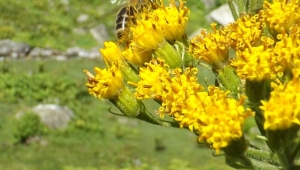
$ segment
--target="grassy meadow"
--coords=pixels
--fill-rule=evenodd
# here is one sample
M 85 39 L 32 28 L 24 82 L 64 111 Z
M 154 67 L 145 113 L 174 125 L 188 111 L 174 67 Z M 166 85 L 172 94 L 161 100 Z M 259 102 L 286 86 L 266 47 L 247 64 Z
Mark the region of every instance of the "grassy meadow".
M 118 110 L 107 101 L 97 99 L 89 95 L 85 86 L 86 78 L 83 69 L 92 70 L 94 66 L 104 67 L 104 63 L 99 59 L 86 59 L 74 58 L 66 61 L 21 59 L 23 60 L 0 60 L 0 169 L 15 170 L 119 170 L 195 170 L 201 169 L 210 170 L 221 169 L 226 170 L 232 169 L 227 167 L 223 156 L 214 157 L 211 150 L 202 145 L 197 145 L 196 136 L 192 133 L 184 129 L 164 128 L 136 120 L 117 116 L 109 113 L 109 109 L 118 114 Z M 101 22 L 106 25 L 109 34 L 114 41 L 114 26 L 115 14 L 118 9 L 107 0 L 97 0 L 79 1 L 71 0 L 67 1 L 59 0 L 37 0 L 27 1 L 12 0 L 8 3 L 0 0 L 0 39 L 11 39 L 15 41 L 28 43 L 32 47 L 46 47 L 63 50 L 73 46 L 78 46 L 82 48 L 89 48 L 103 45 L 97 43 L 87 31 Z M 31 107 L 42 103 L 46 104 L 51 103 L 67 106 L 74 111 L 74 117 L 65 130 L 52 130 L 40 125 L 32 119 L 16 119 L 16 114 L 20 112 L 30 113 Z M 199 27 L 208 27 L 204 15 L 205 11 L 202 5 L 194 5 L 195 0 L 187 2 L 191 11 L 197 11 L 191 15 L 191 23 L 199 23 L 199 25 L 190 24 L 187 31 L 191 33 Z M 202 81 L 214 83 L 209 71 L 203 68 L 202 73 L 199 77 Z M 89 15 L 89 20 L 83 23 L 77 23 L 76 18 L 83 13 Z M 21 142 L 20 136 L 24 135 L 28 137 L 38 136 L 38 138 L 28 143 Z M 82 28 L 87 30 L 86 34 L 73 34 L 73 28 Z M 150 111 L 158 109 L 156 103 L 146 102 Z

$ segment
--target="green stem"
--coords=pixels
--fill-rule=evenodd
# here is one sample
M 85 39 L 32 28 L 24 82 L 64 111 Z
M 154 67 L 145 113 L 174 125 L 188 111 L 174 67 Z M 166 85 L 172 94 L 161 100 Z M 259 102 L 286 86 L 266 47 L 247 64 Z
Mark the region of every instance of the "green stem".
M 265 162 L 259 161 L 255 159 L 250 158 L 250 159 L 252 163 L 255 168 L 255 170 L 280 170 L 281 168 L 274 165 L 269 164 Z
M 219 85 L 222 85 L 225 89 L 230 91 L 233 98 L 238 99 L 240 93 L 239 88 L 241 84 L 241 82 L 239 78 L 236 74 L 235 70 L 231 67 L 229 66 L 225 66 L 222 71 L 214 71 L 214 72 L 219 83 Z
M 296 159 L 299 154 L 300 150 L 300 143 L 297 143 L 292 153 L 291 154 L 291 159 L 296 161 L 294 162 L 297 163 L 297 160 L 297 159 Z M 300 162 L 300 161 L 298 158 L 299 163 L 298 161 L 299 164 Z
M 228 4 L 234 19 L 235 20 L 239 19 L 238 18 L 238 15 L 236 11 L 235 7 L 232 0 L 227 0 L 227 2 Z
M 246 11 L 246 4 L 247 0 L 238 0 L 237 3 L 238 9 L 240 14 L 241 13 L 245 13 Z
M 253 147 L 248 147 L 245 153 L 245 155 L 249 158 L 253 159 L 257 161 L 265 162 L 271 164 L 275 166 L 278 166 L 279 164 L 279 159 L 277 155 L 271 152 L 266 151 L 258 149 L 252 148 Z
M 255 111 L 255 120 L 257 125 L 260 132 L 263 136 L 266 136 L 266 133 L 263 127 L 264 121 L 265 121 L 264 118 L 263 114 L 260 108 L 259 108 L 261 105 L 261 100 L 268 100 L 268 99 L 270 95 L 270 91 L 269 86 L 270 88 L 270 82 L 268 81 L 255 82 L 248 80 L 246 80 L 246 82 L 245 91 L 248 98 L 249 103 L 248 104 L 250 108 L 254 111 Z
M 146 109 L 142 109 L 145 111 L 142 113 L 138 114 L 135 118 L 139 119 L 143 121 L 145 121 L 149 123 L 162 126 L 167 127 L 179 127 L 179 124 L 177 122 L 173 122 L 165 120 L 160 119 L 154 116 L 148 111 Z
M 290 166 L 291 167 L 287 156 L 284 150 L 282 149 L 278 150 L 277 149 L 276 153 L 279 159 L 279 161 L 284 170 L 290 170 Z

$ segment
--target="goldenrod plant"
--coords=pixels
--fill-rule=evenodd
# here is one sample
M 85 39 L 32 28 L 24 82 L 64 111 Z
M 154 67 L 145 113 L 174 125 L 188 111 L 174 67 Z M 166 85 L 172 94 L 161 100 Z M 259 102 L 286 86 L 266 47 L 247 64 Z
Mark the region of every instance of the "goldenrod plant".
M 227 165 L 237 169 L 256 169 L 271 170 L 276 169 L 293 170 L 300 169 L 299 153 L 300 149 L 300 58 L 300 4 L 298 0 L 238 0 L 235 7 L 232 1 L 227 0 L 236 22 L 223 26 L 219 26 L 215 23 L 211 24 L 212 32 L 204 30 L 188 41 L 185 31 L 190 11 L 185 5 L 185 1 L 181 0 L 177 3 L 173 0 L 169 0 L 169 4 L 165 5 L 162 1 L 157 2 L 157 8 L 147 7 L 135 16 L 135 23 L 128 28 L 127 40 L 122 42 L 105 42 L 105 47 L 100 51 L 107 66 L 106 69 L 94 68 L 95 75 L 84 69 L 88 80 L 86 85 L 90 94 L 100 99 L 107 99 L 117 106 L 124 116 L 139 119 L 150 123 L 167 127 L 185 128 L 193 132 L 197 137 L 199 143 L 204 143 L 217 155 L 224 155 Z M 263 150 L 253 144 L 242 129 L 246 119 L 254 119 L 260 132 L 259 137 L 270 150 Z M 197 74 L 202 71 L 197 65 L 204 65 L 211 69 L 215 76 L 215 84 L 200 84 Z M 161 106 L 152 112 L 144 105 L 143 100 L 155 100 Z

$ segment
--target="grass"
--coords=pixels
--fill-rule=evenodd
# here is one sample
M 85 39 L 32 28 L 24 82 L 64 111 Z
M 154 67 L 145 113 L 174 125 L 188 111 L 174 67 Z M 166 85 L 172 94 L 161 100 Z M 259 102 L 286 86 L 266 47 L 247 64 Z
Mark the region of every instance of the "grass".
M 112 106 L 110 103 L 96 99 L 88 95 L 76 101 L 71 101 L 64 103 L 75 110 L 75 117 L 70 124 L 68 129 L 62 130 L 48 131 L 45 135 L 41 136 L 41 140 L 28 145 L 14 144 L 14 127 L 16 122 L 14 117 L 16 112 L 26 109 L 35 103 L 29 104 L 21 100 L 17 103 L 6 103 L 2 102 L 0 105 L 1 126 L 0 133 L 0 169 L 9 169 L 13 170 L 22 169 L 29 169 L 33 170 L 38 169 L 48 170 L 55 169 L 102 169 L 106 170 L 115 169 L 162 169 L 186 169 L 228 169 L 224 163 L 224 157 L 212 157 L 212 151 L 203 146 L 197 146 L 196 141 L 196 136 L 192 133 L 184 129 L 164 128 L 136 120 L 113 115 L 108 112 L 108 108 Z M 91 60 L 73 59 L 66 62 L 52 60 L 36 61 L 31 60 L 25 61 L 9 61 L 5 63 L 9 65 L 10 70 L 7 74 L 32 72 L 34 74 L 39 74 L 38 69 L 43 62 L 44 71 L 55 74 L 59 76 L 72 78 L 75 82 L 79 83 L 83 86 L 86 81 L 85 76 L 82 71 L 85 68 L 91 69 L 96 65 L 102 65 L 99 60 Z M 161 151 L 154 149 L 158 146 L 166 148 Z M 150 103 L 150 111 L 154 110 L 156 106 Z M 77 126 L 78 121 L 83 122 L 84 126 Z M 119 111 L 113 107 L 113 112 Z M 141 164 L 141 166 L 136 167 L 136 164 Z

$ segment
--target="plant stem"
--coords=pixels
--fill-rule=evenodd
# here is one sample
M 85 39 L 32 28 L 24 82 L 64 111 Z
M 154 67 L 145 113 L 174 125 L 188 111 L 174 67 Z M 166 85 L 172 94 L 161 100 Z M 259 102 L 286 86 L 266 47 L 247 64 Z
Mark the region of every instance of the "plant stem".
M 275 166 L 275 165 L 278 166 L 279 164 L 279 159 L 275 153 L 274 155 L 274 153 L 262 150 L 253 148 L 254 147 L 248 147 L 245 153 L 245 155 L 249 158 L 254 159 L 258 161 L 266 162 Z
M 232 15 L 235 21 L 236 20 L 240 17 L 238 17 L 238 13 L 237 13 L 234 5 L 232 0 L 227 0 L 227 2 L 231 11 Z

